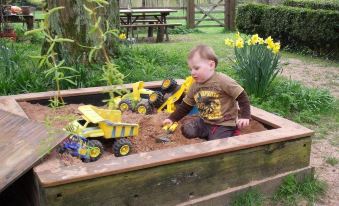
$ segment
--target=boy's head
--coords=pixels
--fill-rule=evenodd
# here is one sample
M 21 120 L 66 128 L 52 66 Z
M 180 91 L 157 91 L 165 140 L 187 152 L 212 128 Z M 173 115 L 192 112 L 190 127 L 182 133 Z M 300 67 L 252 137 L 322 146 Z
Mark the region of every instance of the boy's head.
M 210 78 L 214 73 L 216 67 L 218 63 L 218 60 L 216 55 L 212 48 L 206 45 L 199 45 L 197 46 L 191 50 L 188 56 L 188 65 L 190 69 L 192 77 L 198 82 L 200 83 L 204 82 Z

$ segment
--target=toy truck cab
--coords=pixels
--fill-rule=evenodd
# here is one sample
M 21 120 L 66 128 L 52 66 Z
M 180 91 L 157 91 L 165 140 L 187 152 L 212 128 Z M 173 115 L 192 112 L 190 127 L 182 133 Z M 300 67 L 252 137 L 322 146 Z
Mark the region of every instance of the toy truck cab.
M 138 124 L 122 123 L 122 118 L 120 110 L 115 110 L 101 109 L 91 105 L 79 106 L 78 110 L 82 113 L 82 119 L 79 119 L 72 122 L 66 127 L 66 130 L 74 134 L 82 136 L 88 138 L 95 138 L 99 137 L 107 139 L 113 139 L 113 151 L 116 156 L 124 156 L 130 153 L 132 145 L 130 141 L 127 137 L 132 137 L 138 135 L 138 131 L 139 127 Z

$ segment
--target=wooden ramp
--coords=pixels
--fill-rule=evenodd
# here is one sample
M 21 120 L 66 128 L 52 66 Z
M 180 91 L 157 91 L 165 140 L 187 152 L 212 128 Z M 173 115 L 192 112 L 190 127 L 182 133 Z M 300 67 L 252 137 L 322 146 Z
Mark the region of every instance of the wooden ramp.
M 0 109 L 0 182 L 0 193 L 18 178 L 34 166 L 35 163 L 63 140 L 67 136 L 63 131 L 52 128 L 47 128 L 42 124 Z

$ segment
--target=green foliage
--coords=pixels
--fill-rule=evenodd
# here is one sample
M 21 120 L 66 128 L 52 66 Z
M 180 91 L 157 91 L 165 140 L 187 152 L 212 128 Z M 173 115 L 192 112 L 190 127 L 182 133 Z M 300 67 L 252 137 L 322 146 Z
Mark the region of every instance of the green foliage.
M 337 165 L 339 161 L 336 157 L 327 157 L 326 159 L 326 163 L 327 163 L 333 166 Z
M 304 180 L 302 181 L 298 181 L 294 175 L 289 175 L 283 179 L 283 181 L 275 195 L 273 199 L 276 201 L 282 202 L 285 205 L 297 205 L 297 201 L 301 198 L 303 198 L 307 199 L 310 203 L 314 203 L 319 196 L 323 194 L 324 194 L 326 186 L 325 183 L 317 179 L 312 175 L 310 176 L 306 176 Z
M 165 78 L 171 77 L 182 78 L 186 77 L 188 74 L 186 59 L 186 56 L 181 54 L 177 52 L 176 53 L 172 52 L 170 54 L 162 49 L 154 46 L 144 47 L 122 48 L 117 59 L 114 59 L 114 63 L 118 65 L 121 71 L 125 76 L 125 82 L 134 82 L 142 80 L 145 81 L 159 80 Z
M 65 81 L 71 84 L 75 84 L 75 82 L 71 79 L 75 76 L 69 76 L 65 75 L 65 71 L 70 71 L 77 72 L 73 68 L 65 65 L 65 60 L 59 60 L 58 55 L 55 51 L 56 44 L 69 43 L 73 43 L 73 40 L 52 35 L 49 30 L 49 17 L 65 7 L 57 7 L 50 10 L 45 15 L 45 19 L 44 26 L 41 28 L 25 32 L 25 35 L 30 35 L 42 32 L 47 43 L 49 47 L 45 53 L 41 55 L 31 57 L 40 60 L 38 67 L 47 69 L 44 72 L 46 78 L 50 77 L 55 83 L 55 86 L 57 91 L 54 97 L 50 101 L 50 106 L 54 108 L 54 107 L 58 107 L 64 105 L 63 99 L 60 93 L 61 87 L 61 83 Z
M 14 26 L 17 37 L 16 41 L 18 42 L 22 42 L 36 44 L 42 44 L 44 39 L 44 36 L 42 32 L 32 33 L 31 35 L 27 36 L 24 35 L 26 31 L 26 29 L 24 27 L 17 25 Z
M 247 192 L 240 195 L 236 197 L 232 200 L 231 206 L 259 206 L 263 205 L 264 199 L 262 195 L 257 191 L 253 189 L 251 189 L 247 191 Z
M 321 10 L 315 10 L 302 8 L 283 6 L 273 6 L 258 4 L 239 5 L 236 20 L 236 25 L 240 32 L 251 34 L 258 34 L 265 37 L 271 36 L 275 39 L 278 39 L 283 47 L 287 47 L 291 49 L 302 50 L 310 50 L 319 55 L 326 55 L 330 57 L 339 57 L 339 44 L 334 42 L 339 42 L 339 36 L 337 32 L 339 17 L 339 11 Z
M 276 47 L 272 39 L 269 45 L 263 44 L 263 40 L 261 39 L 262 43 L 261 44 L 257 42 L 258 40 L 255 40 L 255 42 L 251 43 L 251 40 L 244 44 L 244 40 L 240 37 L 236 40 L 235 53 L 235 61 L 233 67 L 238 75 L 243 86 L 248 94 L 259 98 L 264 96 L 269 88 L 272 82 L 281 70 L 278 66 L 280 55 L 268 48 L 269 47 Z M 254 38 L 259 39 L 258 36 L 252 36 L 253 41 Z
M 251 103 L 271 112 L 293 119 L 298 122 L 305 122 L 314 123 L 319 119 L 319 115 L 327 112 L 333 108 L 335 100 L 333 96 L 326 90 L 323 90 L 315 88 L 310 88 L 306 87 L 295 81 L 288 80 L 282 79 L 273 82 L 271 90 L 267 92 L 266 96 L 260 99 L 251 96 Z
M 101 17 L 96 18 L 99 8 L 103 8 L 109 4 L 106 0 L 93 0 L 90 2 L 95 3 L 96 7 L 92 8 L 91 9 L 90 4 L 84 4 L 83 6 L 86 11 L 88 16 L 92 23 L 90 27 L 90 34 L 98 36 L 96 45 L 85 46 L 91 49 L 89 53 L 89 57 L 88 58 L 89 62 L 92 62 L 92 59 L 96 59 L 95 57 L 100 50 L 104 57 L 105 63 L 102 67 L 102 80 L 104 80 L 109 87 L 108 92 L 110 99 L 106 100 L 109 109 L 115 109 L 116 105 L 115 95 L 120 93 L 119 89 L 116 87 L 123 84 L 124 75 L 118 70 L 118 66 L 112 62 L 106 50 L 105 43 L 111 35 L 119 40 L 119 31 L 116 29 L 111 29 L 108 20 L 105 21 L 105 30 L 100 26 L 101 22 Z M 120 41 L 125 40 L 124 34 L 122 39 L 120 36 Z
M 44 75 L 40 72 L 43 71 L 39 68 L 37 68 L 37 62 L 31 59 L 29 56 L 32 50 L 36 49 L 31 45 L 20 46 L 17 44 L 12 42 L 5 39 L 0 39 L 0 95 L 8 95 L 12 94 L 21 93 L 43 91 L 48 87 Z
M 337 0 L 328 0 L 324 1 L 314 0 L 285 0 L 283 3 L 283 5 L 294 7 L 299 7 L 313 9 L 317 9 L 334 10 L 339 10 L 339 1 Z
M 203 32 L 196 28 L 192 29 L 188 28 L 185 26 L 179 26 L 177 27 L 173 28 L 175 29 L 169 29 L 168 32 L 170 34 L 182 34 L 197 33 L 203 33 Z

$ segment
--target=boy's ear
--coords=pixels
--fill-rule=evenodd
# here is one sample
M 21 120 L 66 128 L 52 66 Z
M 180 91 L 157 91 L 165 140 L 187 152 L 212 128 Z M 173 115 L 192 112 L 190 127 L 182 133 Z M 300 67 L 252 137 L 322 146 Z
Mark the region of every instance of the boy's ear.
M 216 63 L 215 65 L 215 61 L 211 60 L 210 61 L 210 66 L 215 69 Z

